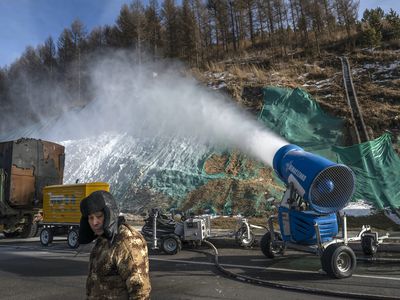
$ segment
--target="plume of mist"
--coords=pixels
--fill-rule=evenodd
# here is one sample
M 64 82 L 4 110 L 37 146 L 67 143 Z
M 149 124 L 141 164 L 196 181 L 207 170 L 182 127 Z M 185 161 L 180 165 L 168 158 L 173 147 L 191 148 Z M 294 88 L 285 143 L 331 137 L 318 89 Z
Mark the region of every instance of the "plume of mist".
M 116 50 L 112 55 L 102 56 L 95 60 L 89 69 L 90 86 L 94 99 L 84 109 L 64 114 L 55 125 L 46 128 L 42 133 L 47 139 L 59 141 L 82 138 L 98 135 L 105 132 L 127 133 L 134 137 L 161 139 L 181 138 L 216 146 L 232 148 L 236 147 L 264 163 L 271 165 L 275 152 L 288 142 L 275 135 L 256 120 L 255 116 L 248 113 L 223 95 L 200 85 L 196 80 L 184 74 L 182 65 L 178 63 L 159 62 L 155 63 L 148 60 L 144 63 L 138 64 L 132 63 L 134 54 Z

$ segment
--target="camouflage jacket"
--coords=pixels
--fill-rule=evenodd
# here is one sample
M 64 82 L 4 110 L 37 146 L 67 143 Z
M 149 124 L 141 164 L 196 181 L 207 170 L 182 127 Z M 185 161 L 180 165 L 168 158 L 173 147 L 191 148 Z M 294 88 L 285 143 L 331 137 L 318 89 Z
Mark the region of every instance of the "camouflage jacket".
M 110 241 L 103 237 L 98 237 L 90 256 L 89 274 L 86 282 L 87 299 L 150 299 L 150 292 L 151 288 L 149 276 L 149 267 L 147 246 L 146 242 L 140 233 L 128 225 L 124 224 L 119 226 L 119 231 L 112 245 Z

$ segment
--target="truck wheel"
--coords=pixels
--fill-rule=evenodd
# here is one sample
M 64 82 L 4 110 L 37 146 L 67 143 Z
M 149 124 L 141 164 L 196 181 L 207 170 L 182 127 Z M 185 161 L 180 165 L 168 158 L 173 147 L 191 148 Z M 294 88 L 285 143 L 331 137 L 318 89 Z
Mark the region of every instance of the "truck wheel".
M 363 235 L 361 239 L 361 246 L 364 254 L 372 256 L 372 255 L 376 254 L 377 250 L 377 245 L 376 245 L 374 237 L 370 235 Z
M 285 246 L 283 245 L 273 245 L 271 239 L 271 232 L 266 232 L 261 239 L 260 244 L 261 251 L 262 251 L 265 256 L 269 258 L 273 258 L 277 255 L 279 254 L 283 255 L 285 251 Z M 282 239 L 278 233 L 274 231 L 275 237 L 275 241 L 282 241 Z
M 78 229 L 71 229 L 68 233 L 67 240 L 68 246 L 73 249 L 79 247 L 79 242 L 78 240 L 79 234 L 77 230 Z
M 40 241 L 43 246 L 48 246 L 53 240 L 53 233 L 51 229 L 49 228 L 44 228 L 41 230 L 40 237 Z
M 38 224 L 36 223 L 28 223 L 30 224 L 25 224 L 23 227 L 23 229 L 20 234 L 21 238 L 28 238 L 36 236 L 38 229 Z
M 351 277 L 356 267 L 356 257 L 352 249 L 345 245 L 336 243 L 330 245 L 326 248 L 322 254 L 321 258 L 321 262 L 322 268 L 328 275 L 334 278 L 344 278 Z
M 181 239 L 180 241 L 179 237 L 174 234 L 171 234 L 161 238 L 161 250 L 165 252 L 166 254 L 173 255 L 177 253 L 181 250 L 182 246 Z
M 246 227 L 242 227 L 236 232 L 235 236 L 235 240 L 238 245 L 244 247 L 250 247 L 254 244 L 255 240 L 255 238 L 254 234 L 250 231 L 250 235 L 248 236 Z

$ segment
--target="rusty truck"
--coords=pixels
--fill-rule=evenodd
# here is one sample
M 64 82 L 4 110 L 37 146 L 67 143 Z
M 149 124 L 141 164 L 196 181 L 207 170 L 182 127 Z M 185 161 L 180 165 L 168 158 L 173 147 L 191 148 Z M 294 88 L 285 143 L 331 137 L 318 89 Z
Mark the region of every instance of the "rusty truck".
M 64 146 L 51 142 L 38 139 L 24 138 L 0 143 L 0 227 L 5 237 L 13 237 L 15 236 L 26 237 L 36 236 L 38 229 L 38 224 L 41 219 L 41 211 L 43 207 L 43 187 L 51 185 L 58 185 L 63 183 L 64 163 L 65 157 L 64 150 Z

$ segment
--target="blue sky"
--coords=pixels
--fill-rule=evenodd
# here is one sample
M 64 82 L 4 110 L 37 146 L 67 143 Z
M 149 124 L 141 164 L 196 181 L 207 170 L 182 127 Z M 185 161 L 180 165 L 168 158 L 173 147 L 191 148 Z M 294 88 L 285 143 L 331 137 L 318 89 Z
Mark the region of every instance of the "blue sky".
M 108 24 L 114 24 L 123 3 L 130 3 L 130 0 L 0 0 L 0 68 L 10 64 L 20 56 L 28 45 L 36 46 L 42 43 L 50 36 L 56 41 L 63 29 L 69 27 L 74 20 L 78 18 L 83 22 L 88 32 L 96 26 Z
M 63 29 L 69 27 L 73 21 L 78 18 L 83 22 L 89 32 L 93 27 L 106 24 L 114 24 L 123 3 L 129 3 L 132 1 L 126 0 L 0 0 L 0 68 L 10 64 L 20 56 L 28 45 L 36 46 L 44 42 L 47 37 L 51 36 L 56 41 Z M 363 11 L 367 8 L 375 8 L 379 5 L 387 13 L 391 7 L 400 14 L 400 0 L 360 0 L 360 18 Z

